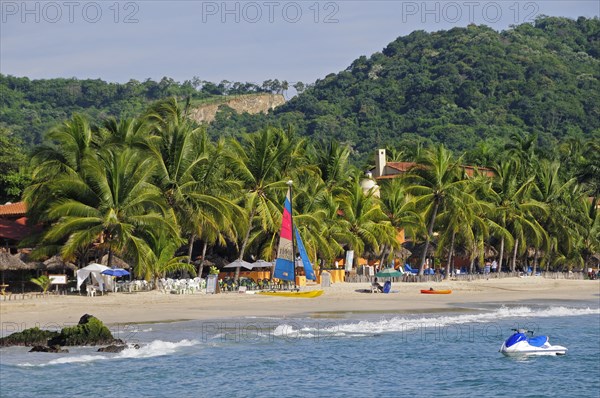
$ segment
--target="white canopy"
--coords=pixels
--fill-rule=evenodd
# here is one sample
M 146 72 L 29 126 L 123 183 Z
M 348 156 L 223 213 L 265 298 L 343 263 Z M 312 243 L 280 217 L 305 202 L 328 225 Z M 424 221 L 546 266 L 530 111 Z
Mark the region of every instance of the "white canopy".
M 103 285 L 107 285 L 108 289 L 112 290 L 112 278 L 109 276 L 100 274 L 103 271 L 110 268 L 101 264 L 94 263 L 90 263 L 89 265 L 81 269 L 76 272 L 77 276 L 77 290 L 82 285 L 89 276 L 91 276 L 93 281 L 97 282 L 101 290 L 105 290 Z

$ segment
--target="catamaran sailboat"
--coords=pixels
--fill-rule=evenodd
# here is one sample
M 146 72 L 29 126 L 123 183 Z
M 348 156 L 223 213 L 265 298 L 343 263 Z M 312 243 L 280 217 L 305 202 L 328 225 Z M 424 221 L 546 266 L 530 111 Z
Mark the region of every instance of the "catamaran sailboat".
M 305 273 L 306 279 L 316 281 L 316 276 L 313 268 L 310 262 L 305 248 L 298 230 L 293 224 L 292 209 L 292 181 L 288 181 L 288 190 L 284 204 L 282 219 L 282 224 L 280 234 L 280 238 L 274 270 L 274 277 L 278 279 L 289 281 L 296 283 L 296 265 L 294 253 L 296 248 L 294 243 L 293 230 L 295 235 L 295 241 Z M 324 290 L 312 290 L 310 291 L 267 291 L 261 292 L 258 294 L 290 297 L 297 297 L 312 298 L 320 296 Z

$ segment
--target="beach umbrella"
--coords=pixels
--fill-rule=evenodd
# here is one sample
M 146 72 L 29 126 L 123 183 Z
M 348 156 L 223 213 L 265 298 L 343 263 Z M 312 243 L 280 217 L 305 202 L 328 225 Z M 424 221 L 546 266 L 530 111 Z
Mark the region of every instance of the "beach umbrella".
M 375 276 L 379 278 L 384 278 L 401 277 L 403 274 L 397 270 L 393 268 L 386 268 L 376 273 Z
M 110 268 L 112 269 L 108 269 L 101 272 L 101 274 L 108 275 L 116 277 L 126 276 L 130 275 L 129 271 L 125 270 L 121 268 Z
M 260 259 L 255 262 L 251 264 L 253 269 L 255 268 L 272 267 L 274 266 L 273 262 L 269 262 L 265 260 Z
M 249 270 L 253 268 L 253 265 L 250 263 L 246 261 L 238 259 L 224 266 L 223 268 L 242 268 L 249 269 Z

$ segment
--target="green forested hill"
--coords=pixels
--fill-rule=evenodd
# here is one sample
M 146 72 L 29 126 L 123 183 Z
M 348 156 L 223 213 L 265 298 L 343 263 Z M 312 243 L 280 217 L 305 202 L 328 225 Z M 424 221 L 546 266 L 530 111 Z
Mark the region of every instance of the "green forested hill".
M 493 146 L 500 147 L 514 134 L 535 134 L 540 148 L 554 147 L 557 141 L 569 137 L 587 138 L 600 136 L 600 20 L 580 18 L 576 21 L 564 18 L 547 17 L 538 19 L 535 24 L 524 24 L 503 32 L 497 32 L 485 26 L 473 26 L 432 33 L 418 31 L 397 39 L 380 52 L 358 58 L 345 70 L 320 80 L 269 116 L 269 123 L 283 127 L 292 124 L 303 134 L 317 138 L 332 139 L 350 143 L 358 153 L 369 153 L 376 147 L 406 147 L 421 143 L 442 142 L 451 148 L 462 151 L 473 147 L 476 142 L 486 141 Z M 246 129 L 250 131 L 261 121 L 259 117 L 225 114 L 210 128 L 215 135 Z
M 316 138 L 350 143 L 356 152 L 363 155 L 378 147 L 414 146 L 418 143 L 443 142 L 450 148 L 462 151 L 483 140 L 495 147 L 501 147 L 513 133 L 535 133 L 540 148 L 547 148 L 566 137 L 590 138 L 600 135 L 600 22 L 597 18 L 572 20 L 564 18 L 542 17 L 533 24 L 524 24 L 499 33 L 485 26 L 471 26 L 432 33 L 418 31 L 395 40 L 380 52 L 358 58 L 346 70 L 326 76 L 268 115 L 239 115 L 229 109 L 223 109 L 209 128 L 211 136 L 234 136 L 258 130 L 268 124 L 286 128 L 291 125 L 298 133 Z M 287 82 L 269 80 L 262 84 L 221 82 L 216 84 L 195 79 L 180 84 L 166 77 L 158 83 L 149 79 L 143 82 L 132 80 L 125 84 L 109 83 L 99 80 L 56 79 L 36 80 L 0 75 L 0 127 L 30 144 L 40 142 L 46 130 L 77 112 L 86 114 L 96 123 L 109 116 L 137 116 L 153 101 L 170 96 L 189 97 L 200 100 L 215 95 L 281 91 L 287 89 Z
M 397 147 L 402 142 L 410 144 L 420 141 L 444 142 L 450 148 L 464 150 L 481 140 L 504 142 L 512 133 L 536 133 L 541 148 L 551 146 L 566 136 L 591 136 L 600 133 L 600 20 L 594 19 L 540 18 L 533 24 L 524 24 L 503 32 L 497 32 L 485 26 L 471 26 L 432 33 L 418 31 L 395 40 L 382 51 L 356 60 L 345 71 L 329 75 L 275 111 L 273 123 L 293 121 L 302 133 L 316 137 L 332 137 L 338 140 L 351 143 L 358 152 L 370 151 L 377 146 Z
M 123 84 L 106 82 L 99 79 L 86 79 L 64 78 L 32 80 L 26 77 L 0 75 L 0 129 L 4 129 L 27 144 L 39 144 L 47 130 L 69 118 L 75 113 L 84 114 L 97 124 L 108 117 L 131 117 L 140 115 L 152 102 L 172 96 L 193 99 L 192 104 L 198 104 L 232 95 L 279 91 L 288 83 L 275 80 L 266 81 L 260 86 L 254 84 L 224 81 L 218 84 L 200 80 L 196 78 L 180 83 L 166 77 L 157 82 L 150 79 L 141 82 L 133 80 Z

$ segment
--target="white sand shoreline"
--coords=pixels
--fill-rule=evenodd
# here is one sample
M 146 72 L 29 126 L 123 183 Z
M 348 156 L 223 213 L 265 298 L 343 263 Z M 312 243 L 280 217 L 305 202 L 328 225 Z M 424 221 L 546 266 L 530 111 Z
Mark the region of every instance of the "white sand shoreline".
M 190 320 L 219 320 L 246 317 L 285 317 L 305 315 L 322 317 L 328 314 L 333 315 L 347 313 L 419 313 L 442 312 L 450 310 L 474 309 L 493 306 L 558 302 L 564 302 L 564 306 L 587 303 L 593 308 L 600 308 L 600 282 L 585 280 L 557 280 L 532 277 L 528 278 L 510 278 L 470 281 L 450 281 L 433 284 L 436 289 L 452 289 L 452 295 L 420 295 L 420 289 L 428 289 L 432 283 L 395 283 L 392 289 L 399 293 L 383 294 L 359 293 L 360 289 L 369 289 L 369 283 L 337 283 L 326 289 L 322 296 L 311 299 L 275 297 L 249 294 L 230 293 L 211 295 L 202 294 L 184 295 L 165 294 L 159 292 L 115 293 L 104 296 L 89 297 L 76 295 L 60 296 L 20 300 L 0 301 L 0 334 L 4 335 L 33 326 L 45 327 L 75 324 L 84 313 L 92 314 L 109 325 L 172 322 Z

